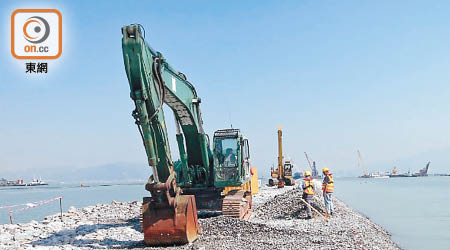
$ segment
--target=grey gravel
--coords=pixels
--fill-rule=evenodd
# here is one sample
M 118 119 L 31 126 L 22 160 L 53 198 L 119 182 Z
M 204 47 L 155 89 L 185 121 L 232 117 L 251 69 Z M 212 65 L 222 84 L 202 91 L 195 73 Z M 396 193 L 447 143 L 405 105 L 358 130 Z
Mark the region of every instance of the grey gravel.
M 222 216 L 199 219 L 203 231 L 198 240 L 190 244 L 178 246 L 170 246 L 162 248 L 153 248 L 145 246 L 139 223 L 139 217 L 141 202 L 113 202 L 109 204 L 100 204 L 79 209 L 72 207 L 64 214 L 62 223 L 59 215 L 48 216 L 41 222 L 32 221 L 24 224 L 8 225 L 0 225 L 0 249 L 400 249 L 392 240 L 390 234 L 364 216 L 354 211 L 338 199 L 333 199 L 336 207 L 335 213 L 327 223 L 320 216 L 310 220 L 305 220 L 306 215 L 304 206 L 300 201 L 301 193 L 296 187 L 287 187 L 283 189 L 265 186 L 260 188 L 260 193 L 254 197 L 254 213 L 248 222 Z M 318 209 L 323 207 L 320 193 L 312 204 Z

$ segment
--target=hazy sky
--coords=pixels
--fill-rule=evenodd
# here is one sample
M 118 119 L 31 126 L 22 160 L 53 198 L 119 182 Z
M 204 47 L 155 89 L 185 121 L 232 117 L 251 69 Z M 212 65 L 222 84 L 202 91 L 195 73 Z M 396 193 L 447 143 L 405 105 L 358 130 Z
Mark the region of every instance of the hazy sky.
M 37 172 L 44 168 L 80 168 L 119 163 L 146 165 L 146 156 L 131 114 L 133 107 L 123 63 L 121 47 L 121 27 L 131 23 L 141 23 L 145 28 L 147 41 L 157 50 L 161 51 L 170 64 L 188 76 L 202 99 L 202 111 L 206 131 L 212 136 L 213 131 L 231 126 L 240 129 L 250 140 L 252 163 L 266 177 L 271 164 L 276 162 L 276 129 L 278 124 L 283 125 L 285 153 L 303 170 L 307 167 L 303 152 L 307 151 L 320 167 L 325 165 L 340 174 L 358 174 L 356 149 L 361 151 L 369 170 L 389 170 L 395 165 L 402 171 L 419 169 L 430 159 L 432 172 L 450 172 L 450 69 L 450 1 L 139 1 L 49 1 L 1 1 L 0 14 L 3 33 L 0 45 L 0 172 Z M 63 52 L 60 59 L 49 62 L 49 74 L 40 76 L 24 74 L 26 61 L 14 59 L 10 52 L 10 15 L 17 8 L 55 8 L 61 11 L 63 18 Z M 174 139 L 173 118 L 168 114 L 169 134 Z M 175 139 L 170 143 L 177 156 Z

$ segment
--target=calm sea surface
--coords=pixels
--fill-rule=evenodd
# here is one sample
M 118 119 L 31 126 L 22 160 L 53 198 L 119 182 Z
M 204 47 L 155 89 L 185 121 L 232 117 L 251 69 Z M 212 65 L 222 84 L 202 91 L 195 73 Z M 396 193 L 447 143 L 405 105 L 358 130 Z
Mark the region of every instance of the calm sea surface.
M 356 178 L 336 178 L 335 195 L 354 209 L 364 214 L 389 231 L 392 235 L 394 240 L 402 247 L 406 249 L 450 249 L 450 177 L 425 177 L 421 178 L 360 179 Z M 141 200 L 147 193 L 144 189 L 144 184 L 92 184 L 88 187 L 82 188 L 77 185 L 70 185 L 52 184 L 48 186 L 36 187 L 8 188 L 0 187 L 0 206 L 18 204 L 50 199 L 55 197 L 62 196 L 63 211 L 66 211 L 70 206 L 81 207 L 103 203 L 109 203 L 113 200 L 120 201 L 126 201 Z M 14 214 L 14 223 L 26 222 L 33 220 L 42 220 L 44 216 L 59 213 L 59 202 L 55 202 Z M 9 223 L 8 210 L 0 209 L 0 223 Z
M 423 250 L 426 249 L 450 249 L 450 177 L 441 177 L 394 178 L 382 179 L 375 179 L 345 178 L 336 180 L 336 196 L 354 209 L 368 216 L 371 220 L 380 225 L 392 234 L 393 240 L 399 244 L 402 248 Z
M 69 184 L 55 184 L 51 183 L 47 186 L 23 187 L 0 187 L 0 207 L 4 206 L 34 202 L 44 200 L 48 200 L 57 197 L 62 196 L 62 203 L 63 211 L 67 211 L 70 206 L 81 207 L 103 203 L 109 203 L 113 200 L 120 201 L 142 201 L 142 196 L 147 196 L 148 192 L 144 188 L 145 183 L 133 184 L 86 184 L 89 186 L 81 188 L 79 184 L 67 185 Z M 59 201 L 40 206 L 24 211 L 13 214 L 14 223 L 28 222 L 32 220 L 38 221 L 49 215 L 59 213 Z M 7 209 L 0 209 L 0 224 L 9 223 L 9 214 Z

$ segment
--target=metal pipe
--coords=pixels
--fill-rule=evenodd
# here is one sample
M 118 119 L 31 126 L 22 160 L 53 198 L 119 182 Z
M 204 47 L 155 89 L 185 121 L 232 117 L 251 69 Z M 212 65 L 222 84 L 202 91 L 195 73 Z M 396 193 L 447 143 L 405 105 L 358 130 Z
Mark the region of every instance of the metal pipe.
M 200 100 L 198 97 L 197 100 L 194 104 L 196 108 L 197 117 L 199 129 L 199 132 L 202 134 L 204 134 L 203 125 L 202 116 L 201 118 L 200 104 Z
M 299 199 L 308 206 L 314 211 L 322 217 L 328 222 L 328 218 L 326 217 L 311 205 L 302 198 Z
M 60 197 L 59 200 L 60 207 L 60 211 L 61 221 L 63 221 L 62 206 L 62 197 Z
M 176 126 L 176 133 L 177 135 L 181 134 L 181 130 L 180 125 L 176 117 L 177 117 L 177 115 L 174 111 L 174 118 Z
M 11 209 L 9 209 L 9 212 L 10 224 L 13 224 L 13 219 L 12 214 L 13 214 Z

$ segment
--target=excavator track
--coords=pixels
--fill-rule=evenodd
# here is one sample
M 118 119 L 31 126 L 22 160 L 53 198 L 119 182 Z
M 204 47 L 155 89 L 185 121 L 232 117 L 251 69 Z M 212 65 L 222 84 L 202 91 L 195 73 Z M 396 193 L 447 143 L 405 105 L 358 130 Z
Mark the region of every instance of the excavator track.
M 250 191 L 242 190 L 232 190 L 227 194 L 223 200 L 222 209 L 222 213 L 224 216 L 236 218 L 246 220 L 251 216 L 252 210 L 252 196 Z

